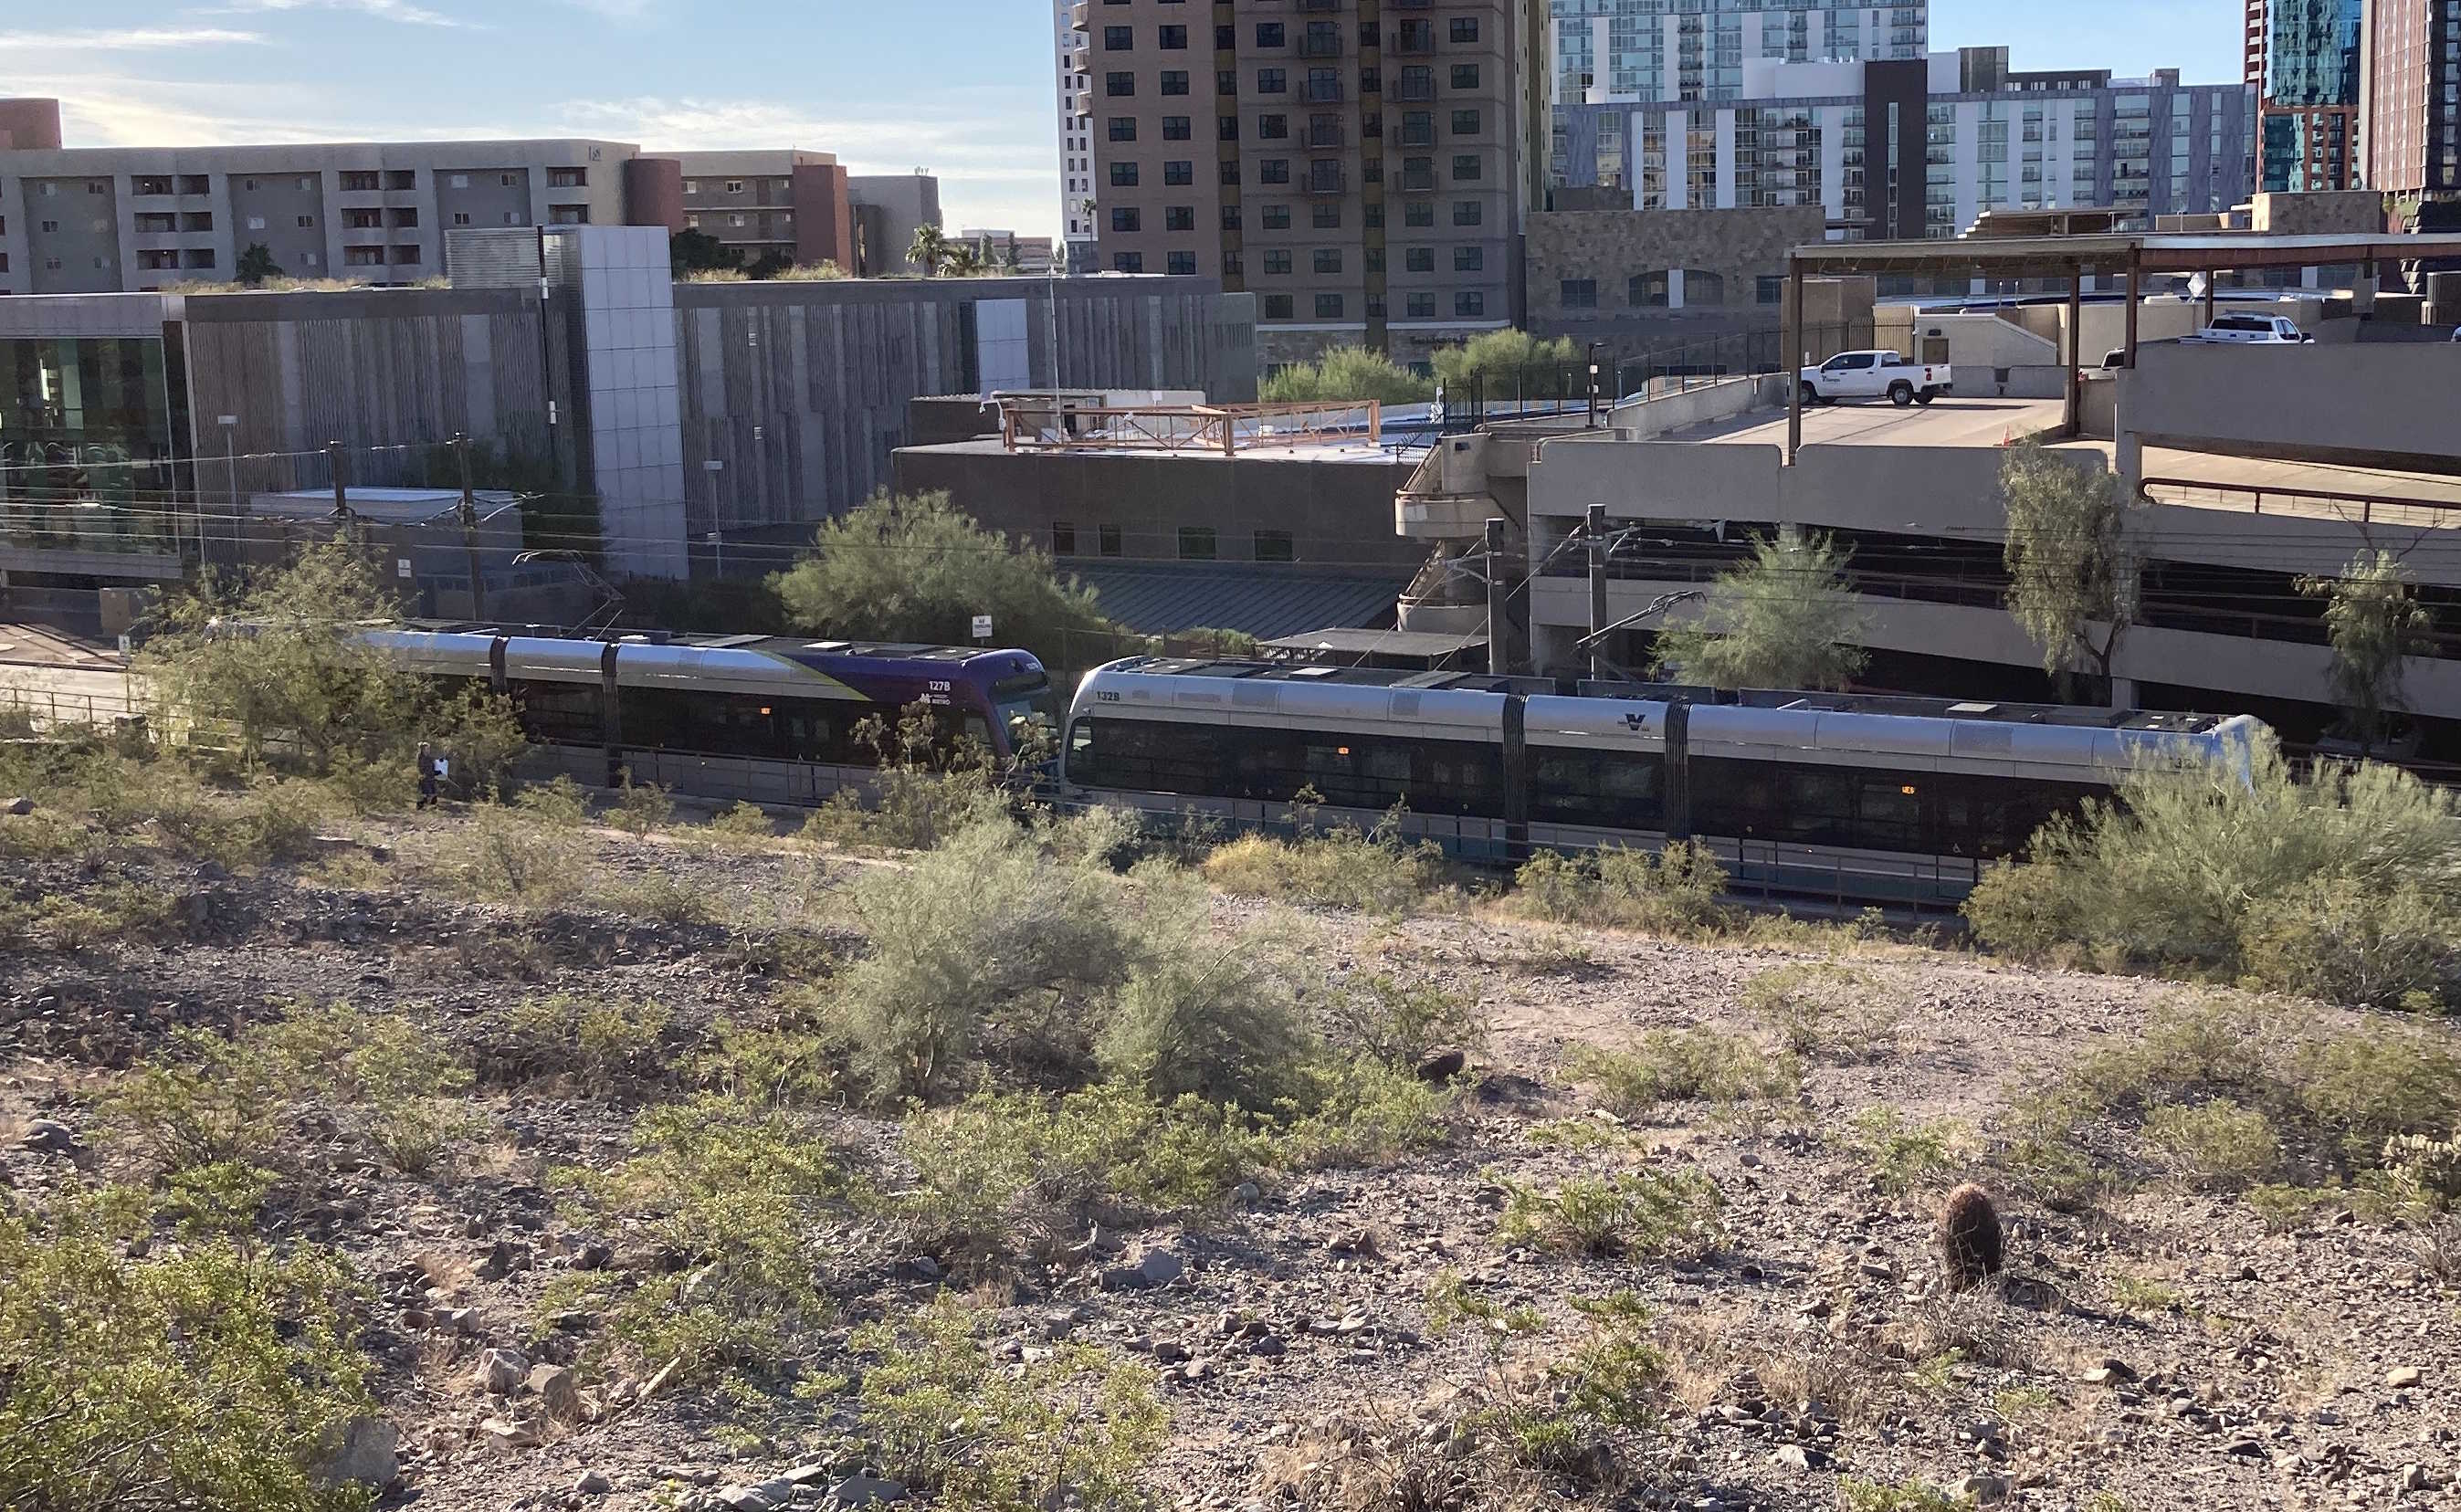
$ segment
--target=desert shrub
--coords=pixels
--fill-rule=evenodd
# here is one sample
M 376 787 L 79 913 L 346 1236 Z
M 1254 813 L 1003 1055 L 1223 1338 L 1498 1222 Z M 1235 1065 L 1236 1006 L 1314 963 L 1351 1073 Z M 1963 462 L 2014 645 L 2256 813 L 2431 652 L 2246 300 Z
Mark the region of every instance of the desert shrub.
M 1791 1054 L 1771 1053 L 1749 1038 L 1704 1027 L 1647 1032 L 1637 1049 L 1619 1052 L 1581 1046 L 1569 1060 L 1573 1075 L 1596 1086 L 1602 1104 L 1623 1117 L 1646 1117 L 1667 1102 L 1697 1101 L 1723 1103 L 1792 1101 L 1800 1093 L 1802 1069 Z
M 1880 997 L 1878 985 L 1865 972 L 1830 963 L 1796 963 L 1762 973 L 1744 985 L 1741 1004 L 1778 1035 L 1795 1055 L 1807 1058 L 1821 1056 L 1851 1063 L 1883 1057 L 1894 1048 L 1900 1027 L 1895 1015 Z
M 469 1066 L 446 1043 L 401 1016 L 362 1013 L 343 1004 L 320 1009 L 293 1004 L 286 1020 L 262 1032 L 275 1057 L 310 1095 L 343 1106 L 347 1124 L 399 1169 L 415 1174 L 428 1170 L 445 1148 L 475 1131 L 477 1119 L 458 1098 L 474 1080 Z
M 657 784 L 628 781 L 616 791 L 614 800 L 606 811 L 607 820 L 619 829 L 637 836 L 645 836 L 667 826 L 673 820 L 674 808 L 670 789 Z
M 133 1070 L 102 1103 L 107 1122 L 133 1141 L 157 1169 L 167 1172 L 219 1163 L 266 1164 L 285 1135 L 279 1120 L 294 1091 L 289 1069 L 255 1035 L 227 1038 L 204 1030 L 182 1028 L 173 1031 L 161 1054 Z
M 1677 841 L 1658 854 L 1613 845 L 1578 858 L 1542 850 L 1517 872 L 1515 905 L 1526 916 L 1553 922 L 1692 936 L 1721 932 L 1733 925 L 1736 914 L 1719 902 L 1727 884 L 1726 875 L 1713 855 L 1700 846 Z
M 1956 1132 L 1949 1124 L 1908 1119 L 1894 1108 L 1879 1106 L 1860 1110 L 1850 1122 L 1849 1143 L 1864 1158 L 1874 1182 L 1885 1191 L 1901 1192 L 1943 1180 L 1956 1166 L 1952 1146 Z
M 75 1512 L 128 1508 L 216 1507 L 249 1512 L 343 1512 L 369 1504 L 365 1488 L 327 1489 L 313 1474 L 328 1437 L 373 1409 L 348 1315 L 357 1292 L 337 1256 L 311 1248 L 277 1255 L 243 1238 L 193 1229 L 178 1245 L 138 1245 L 149 1232 L 145 1203 L 123 1190 L 66 1201 L 40 1217 L 0 1212 L 0 1505 Z
M 604 883 L 589 889 L 589 902 L 610 911 L 673 925 L 705 925 L 720 922 L 723 899 L 698 880 L 663 869 L 653 869 L 643 875 L 623 881 Z
M 1105 1075 L 1165 1101 L 1182 1095 L 1259 1109 L 1292 1094 L 1316 1046 L 1289 971 L 1248 940 L 1203 944 L 1193 940 L 1154 953 L 1132 968 L 1107 1012 L 1095 1049 Z
M 2134 772 L 2120 783 L 2116 801 L 2089 803 L 2080 819 L 2057 819 L 2033 839 L 2030 861 L 1993 867 L 1965 906 L 1979 939 L 2011 954 L 2041 955 L 2065 946 L 2097 960 L 2217 978 L 2353 1004 L 2389 1006 L 2451 1001 L 2461 978 L 2461 949 L 2448 922 L 2461 899 L 2461 800 L 2392 767 L 2326 765 L 2300 781 L 2270 740 L 2248 749 L 2243 769 L 2230 762 Z
M 1282 1122 L 1276 1144 L 1276 1162 L 1295 1169 L 1389 1165 L 1438 1147 L 1451 1138 L 1458 1094 L 1371 1059 L 1353 1056 L 1316 1066 L 1303 1105 L 1287 1103 L 1279 1110 Z
M 1457 1047 L 1473 1055 L 1487 1040 L 1487 1025 L 1475 997 L 1439 988 L 1433 983 L 1379 973 L 1355 980 L 1330 1000 L 1322 1015 L 1329 1040 L 1349 1053 L 1366 1055 L 1392 1069 L 1410 1071 L 1438 1047 Z
M 832 1027 L 845 1042 L 856 1076 L 878 1096 L 930 1096 L 965 1085 L 981 1060 L 1047 1079 L 1075 1080 L 1091 1061 L 1098 1011 L 1127 975 L 1136 954 L 1133 929 L 1108 879 L 1049 858 L 1005 820 L 973 826 L 902 870 L 876 872 L 854 885 L 853 905 L 871 938 L 871 952 L 841 972 L 832 991 Z
M 1714 1215 L 1722 1201 L 1713 1183 L 1696 1169 L 1644 1170 L 1597 1178 L 1572 1178 L 1550 1192 L 1507 1180 L 1508 1203 L 1497 1227 L 1501 1237 L 1511 1243 L 1535 1244 L 1563 1251 L 1598 1255 L 1649 1256 L 1699 1250 L 1715 1240 Z
M 1139 1471 L 1166 1439 L 1167 1417 L 1149 1369 L 1117 1361 L 1095 1345 L 1062 1344 L 1045 1356 L 1018 1366 L 996 1355 L 985 1341 L 997 1323 L 945 1298 L 919 1312 L 860 1328 L 848 1346 L 866 1360 L 860 1394 L 860 1425 L 888 1474 L 944 1507 L 970 1512 L 1038 1512 L 1063 1503 L 1095 1512 L 1121 1512 L 1147 1504 Z
M 450 884 L 478 898 L 530 906 L 547 906 L 576 895 L 584 882 L 587 842 L 578 833 L 578 807 L 568 813 L 553 788 L 525 789 L 520 806 L 480 805 L 471 810 L 466 824 L 447 838 L 439 852 L 439 869 Z
M 1120 870 L 1139 859 L 1147 844 L 1143 819 L 1133 810 L 1095 802 L 1073 813 L 1051 817 L 1047 824 L 1048 843 L 1059 858 L 1107 870 Z
M 2461 1201 L 2461 1130 L 2444 1139 L 2426 1135 L 2396 1136 L 2387 1139 L 2382 1153 L 2389 1194 L 2402 1203 L 2437 1209 Z
M 1839 1488 L 1847 1512 L 1958 1512 L 1968 1504 L 1915 1476 L 1894 1485 L 1849 1477 L 1840 1480 Z
M 1214 851 L 1201 865 L 1207 881 L 1230 892 L 1387 914 L 1402 913 L 1437 905 L 1459 892 L 1456 872 L 1434 842 L 1404 843 L 1396 827 L 1381 825 L 1370 832 L 1347 825 L 1282 840 L 1256 834 L 1244 835 Z
M 821 1283 L 815 1215 L 844 1197 L 845 1183 L 836 1154 L 827 1143 L 783 1111 L 707 1094 L 642 1113 L 633 1129 L 637 1152 L 613 1169 L 560 1171 L 557 1179 L 603 1215 L 635 1223 L 673 1267 L 612 1300 L 610 1331 L 650 1363 L 674 1362 L 685 1379 L 702 1379 L 726 1367 L 762 1374 L 792 1360 L 832 1313 Z M 549 1299 L 566 1306 L 600 1283 L 585 1274 Z
M 1502 1307 L 1448 1269 L 1430 1285 L 1426 1304 L 1429 1325 L 1439 1331 L 1472 1329 L 1486 1349 L 1485 1370 L 1466 1396 L 1472 1405 L 1452 1429 L 1447 1451 L 1465 1460 L 1489 1492 L 1467 1505 L 1500 1504 L 1498 1472 L 1524 1471 L 1586 1487 L 1613 1492 L 1624 1479 L 1613 1450 L 1619 1437 L 1657 1427 L 1667 1377 L 1667 1358 L 1648 1339 L 1649 1310 L 1628 1290 L 1594 1299 L 1569 1299 L 1588 1324 L 1588 1335 L 1570 1347 L 1545 1337 L 1546 1322 L 1534 1309 Z
M 902 1149 L 917 1174 L 910 1187 L 890 1201 L 889 1209 L 917 1243 L 944 1255 L 990 1259 L 1062 1236 L 1081 1234 L 1090 1219 L 1171 1215 L 1220 1203 L 1231 1187 L 1273 1159 L 1273 1140 L 1238 1110 L 1188 1096 L 1162 1102 L 1130 1088 L 1101 1086 L 1061 1096 L 984 1093 L 952 1108 L 919 1111 L 907 1120 Z
M 1355 347 L 1331 349 L 1316 361 L 1287 365 L 1262 378 L 1257 388 L 1261 403 L 1363 402 L 1373 400 L 1388 403 L 1423 402 L 1432 396 L 1433 383 L 1399 366 L 1383 353 Z
M 2221 1097 L 2194 1106 L 2160 1106 L 2147 1113 L 2143 1127 L 2147 1142 L 2183 1171 L 2208 1185 L 2236 1187 L 2262 1182 L 2279 1167 L 2281 1156 L 2279 1142 L 2263 1113 Z
M 705 832 L 723 841 L 743 844 L 755 844 L 775 839 L 777 832 L 776 822 L 765 809 L 747 800 L 739 800 L 711 819 L 704 828 Z
M 14 911 L 13 925 L 0 923 L 0 938 L 14 936 L 30 947 L 75 953 L 116 942 L 169 944 L 182 933 L 183 894 L 171 888 L 133 881 L 108 884 L 73 894 L 54 893 Z
M 988 773 L 978 768 L 945 771 L 888 767 L 878 774 L 870 792 L 844 787 L 809 817 L 801 833 L 803 841 L 883 851 L 931 849 L 972 828 L 1008 821 L 1009 800 Z
M 835 1099 L 842 1092 L 839 1059 L 828 1038 L 812 1024 L 792 1013 L 781 1012 L 768 1024 L 750 1024 L 723 1018 L 712 1025 L 706 1050 L 694 1061 L 694 1078 L 699 1086 L 740 1100 L 779 1107 L 804 1106 Z
M 513 1082 L 539 1080 L 557 1082 L 590 1095 L 633 1097 L 664 1084 L 673 1073 L 669 1033 L 674 1022 L 672 1011 L 656 1001 L 593 998 L 561 993 L 524 998 L 506 1013 L 487 1069 L 491 1080 Z

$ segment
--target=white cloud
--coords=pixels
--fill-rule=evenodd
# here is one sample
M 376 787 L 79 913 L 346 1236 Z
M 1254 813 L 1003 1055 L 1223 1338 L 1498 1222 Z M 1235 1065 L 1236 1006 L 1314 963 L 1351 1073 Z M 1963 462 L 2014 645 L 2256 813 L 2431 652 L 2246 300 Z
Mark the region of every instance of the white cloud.
M 124 51 L 197 46 L 263 44 L 268 39 L 261 32 L 215 28 L 139 28 L 123 30 L 28 32 L 0 32 L 0 52 L 33 51 L 85 52 Z
M 238 13 L 286 12 L 309 10 L 346 11 L 398 24 L 443 28 L 471 28 L 477 25 L 404 0 L 237 0 L 222 9 Z

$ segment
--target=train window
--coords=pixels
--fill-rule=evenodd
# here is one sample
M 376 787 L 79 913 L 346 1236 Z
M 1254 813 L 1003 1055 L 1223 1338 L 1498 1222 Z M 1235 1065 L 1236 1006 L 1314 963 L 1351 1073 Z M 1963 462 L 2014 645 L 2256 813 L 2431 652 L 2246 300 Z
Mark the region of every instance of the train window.
M 1925 848 L 1919 784 L 1887 774 L 1864 774 L 1859 783 L 1858 808 L 1852 844 L 1868 849 L 1912 851 Z
M 1604 752 L 1552 751 L 1541 749 L 1531 752 L 1531 817 L 1538 820 L 1620 829 L 1650 830 L 1663 827 L 1663 763 L 1661 757 Z
M 601 691 L 597 683 L 525 681 L 510 685 L 524 728 L 533 739 L 546 743 L 601 744 L 605 739 L 605 724 L 601 710 Z

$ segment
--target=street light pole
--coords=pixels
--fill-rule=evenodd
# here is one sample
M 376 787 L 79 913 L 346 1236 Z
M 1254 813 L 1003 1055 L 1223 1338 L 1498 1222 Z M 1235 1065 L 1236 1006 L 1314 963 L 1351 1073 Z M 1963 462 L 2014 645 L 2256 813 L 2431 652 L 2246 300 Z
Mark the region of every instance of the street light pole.
M 1597 427 L 1600 412 L 1600 369 L 1598 355 L 1604 343 L 1593 341 L 1588 347 L 1588 423 L 1591 428 Z
M 227 485 L 233 526 L 234 568 L 239 566 L 245 555 L 240 521 L 241 517 L 236 488 L 235 429 L 240 417 L 234 415 L 218 415 L 218 422 L 225 438 Z M 203 523 L 201 507 L 200 526 L 201 530 L 200 567 L 203 565 Z

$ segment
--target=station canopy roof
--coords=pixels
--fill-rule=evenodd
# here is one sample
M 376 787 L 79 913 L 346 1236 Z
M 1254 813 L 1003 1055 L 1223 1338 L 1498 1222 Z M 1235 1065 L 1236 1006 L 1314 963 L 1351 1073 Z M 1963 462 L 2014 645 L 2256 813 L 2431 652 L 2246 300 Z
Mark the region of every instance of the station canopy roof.
M 1808 277 L 1869 274 L 1965 274 L 2000 278 L 2064 277 L 2077 271 L 2118 275 L 2133 266 L 2150 275 L 2461 257 L 2461 233 L 2409 234 L 2371 233 L 2288 235 L 2250 232 L 2134 232 L 1827 243 L 1796 247 L 1789 254 L 1789 269 Z

